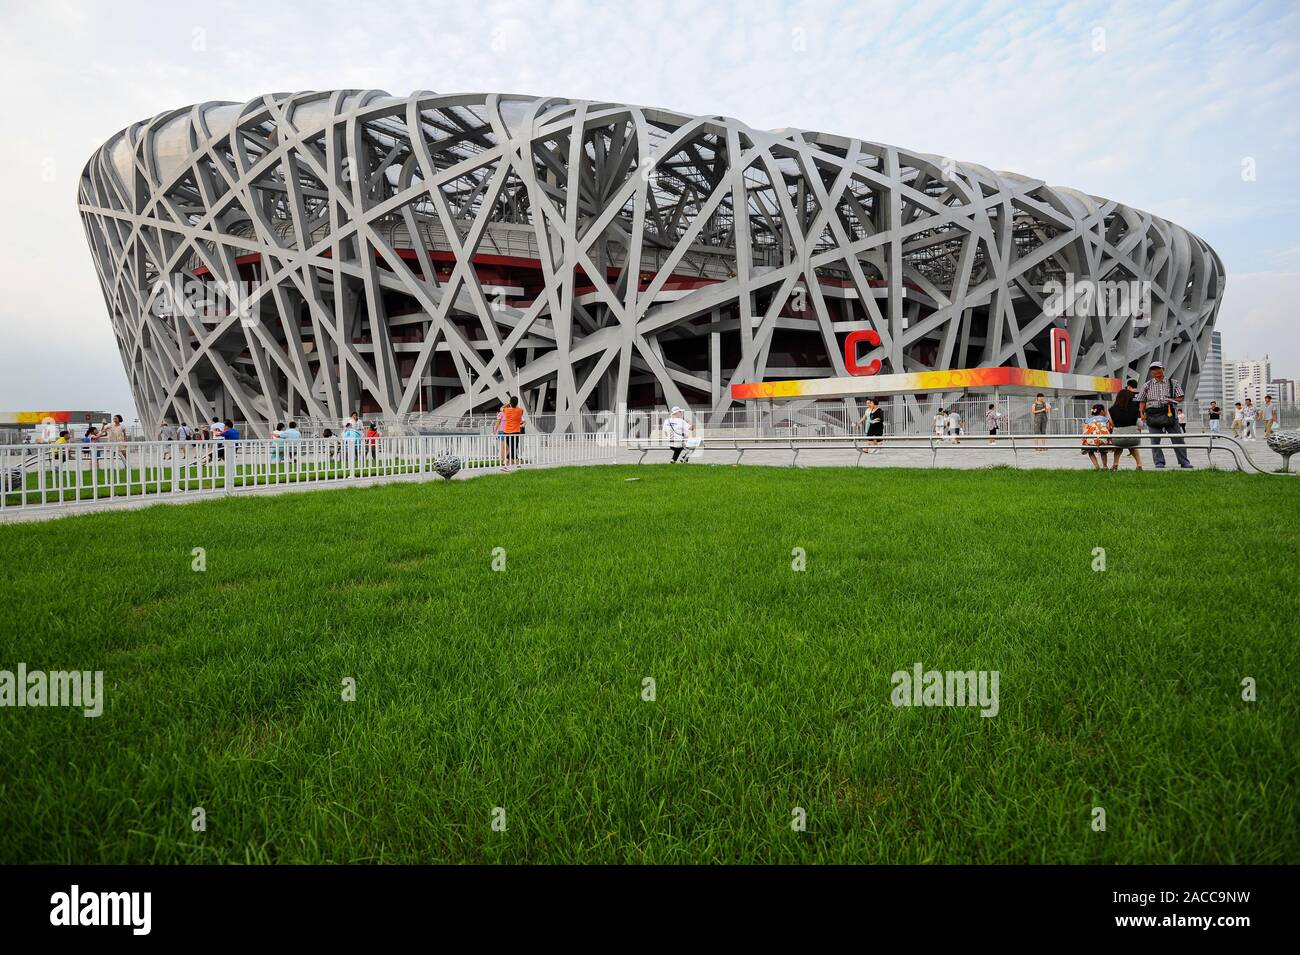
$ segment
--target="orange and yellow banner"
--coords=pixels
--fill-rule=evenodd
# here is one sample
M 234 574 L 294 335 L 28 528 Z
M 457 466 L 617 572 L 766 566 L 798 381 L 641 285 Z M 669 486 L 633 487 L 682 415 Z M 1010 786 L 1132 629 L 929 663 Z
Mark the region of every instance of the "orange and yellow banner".
M 57 423 L 66 424 L 72 420 L 72 411 L 20 411 L 18 412 L 0 412 L 0 425 L 41 424 L 47 416 Z
M 822 378 L 768 382 L 740 383 L 731 385 L 731 395 L 734 400 L 819 397 L 845 397 L 943 391 L 985 390 L 995 388 L 1098 394 L 1116 393 L 1123 387 L 1120 378 L 1082 375 L 1006 366 L 881 375 Z

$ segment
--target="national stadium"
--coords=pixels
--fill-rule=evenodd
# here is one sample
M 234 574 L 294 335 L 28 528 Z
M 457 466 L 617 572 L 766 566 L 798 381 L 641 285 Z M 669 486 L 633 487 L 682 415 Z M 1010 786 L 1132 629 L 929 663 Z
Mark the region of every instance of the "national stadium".
M 354 410 L 393 424 L 422 413 L 456 416 L 494 409 L 511 394 L 556 430 L 583 428 L 586 412 L 682 405 L 713 422 L 744 401 L 767 397 L 847 402 L 866 391 L 829 384 L 876 373 L 891 382 L 895 420 L 916 422 L 929 413 L 917 396 L 995 387 L 1000 381 L 1082 395 L 1109 391 L 1158 360 L 1193 392 L 1225 286 L 1223 265 L 1207 243 L 1175 224 L 1123 204 L 1020 175 L 868 141 L 799 129 L 760 130 L 728 117 L 551 97 L 417 92 L 405 97 L 356 90 L 264 95 L 243 104 L 211 102 L 165 112 L 118 132 L 93 155 L 79 179 L 79 208 L 123 361 L 145 430 L 152 435 L 162 421 L 235 417 L 259 437 L 289 418 L 337 420 Z M 1125 308 L 1106 310 L 1106 289 L 1138 291 Z M 1052 288 L 1068 290 L 1052 308 Z

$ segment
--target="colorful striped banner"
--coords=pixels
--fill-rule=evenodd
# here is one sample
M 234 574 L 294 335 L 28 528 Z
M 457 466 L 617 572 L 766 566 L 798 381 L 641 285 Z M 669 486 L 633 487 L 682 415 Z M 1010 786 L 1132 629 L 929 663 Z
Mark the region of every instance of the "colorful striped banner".
M 33 411 L 27 412 L 22 411 L 18 412 L 0 412 L 0 425 L 41 424 L 47 416 L 52 418 L 55 423 L 65 424 L 71 422 L 73 411 Z
M 855 396 L 999 389 L 1029 392 L 1036 390 L 1085 394 L 1112 394 L 1122 389 L 1122 381 L 1117 378 L 1073 374 L 1005 366 L 882 375 L 821 378 L 768 382 L 739 383 L 731 385 L 731 395 L 734 400 L 823 397 L 851 397 Z

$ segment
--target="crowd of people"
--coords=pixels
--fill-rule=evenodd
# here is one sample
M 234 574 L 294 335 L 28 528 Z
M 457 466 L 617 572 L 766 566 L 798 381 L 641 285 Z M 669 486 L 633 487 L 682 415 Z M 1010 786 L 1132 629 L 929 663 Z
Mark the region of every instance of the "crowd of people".
M 1154 361 L 1148 381 L 1140 387 L 1136 379 L 1128 379 L 1110 407 L 1095 402 L 1083 424 L 1083 452 L 1095 468 L 1117 470 L 1126 450 L 1139 470 L 1144 469 L 1138 448 L 1141 434 L 1169 435 L 1180 468 L 1192 469 L 1181 435 L 1187 431 L 1182 383 L 1166 376 L 1162 363 Z M 358 411 L 343 422 L 338 436 L 330 427 L 322 431 L 330 460 L 377 461 L 381 433 L 375 421 L 363 422 Z M 497 410 L 494 429 L 499 467 L 506 473 L 522 466 L 519 441 L 526 432 L 524 408 L 513 395 Z M 192 428 L 187 422 L 162 421 L 157 438 L 165 442 L 224 442 L 217 449 L 217 458 L 224 458 L 225 442 L 239 442 L 244 435 L 232 420 L 215 417 Z M 115 414 L 98 426 L 89 422 L 79 440 L 47 416 L 37 432 L 36 442 L 50 445 L 118 443 L 130 440 L 121 415 Z M 1230 421 L 1233 435 L 1245 441 L 1256 441 L 1257 425 L 1268 435 L 1280 425 L 1279 409 L 1270 393 L 1257 408 L 1249 398 L 1235 404 Z M 672 463 L 684 463 L 701 440 L 692 436 L 695 429 L 682 407 L 674 407 L 663 423 L 663 433 L 672 451 Z M 878 398 L 866 398 L 866 409 L 857 422 L 865 433 L 868 454 L 881 452 L 885 431 L 885 412 Z M 271 432 L 270 458 L 274 463 L 296 460 L 294 449 L 303 436 L 295 421 L 279 422 Z M 933 434 L 957 445 L 965 434 L 960 410 L 954 405 L 937 409 L 933 419 Z M 1046 452 L 1049 415 L 1054 409 L 1042 392 L 1029 405 L 1035 452 Z M 1007 416 L 992 402 L 984 413 L 989 444 L 996 445 Z M 1224 410 L 1211 401 L 1207 413 L 1209 432 L 1219 433 Z M 1155 468 L 1165 468 L 1165 456 L 1158 437 L 1150 437 Z
M 1163 439 L 1167 435 L 1179 468 L 1193 470 L 1182 435 L 1188 433 L 1183 384 L 1166 374 L 1162 362 L 1152 362 L 1148 380 L 1141 386 L 1136 378 L 1127 379 L 1111 404 L 1093 403 L 1082 423 L 1082 452 L 1095 469 L 1118 470 L 1126 452 L 1138 470 L 1145 469 L 1139 446 L 1149 444 L 1155 469 L 1167 467 Z M 1249 399 L 1237 404 L 1233 432 L 1253 441 L 1255 420 L 1261 422 L 1267 434 L 1278 426 L 1279 410 L 1270 394 L 1258 410 Z M 672 453 L 673 464 L 688 459 L 694 428 L 681 407 L 674 407 L 661 428 Z M 885 442 L 885 414 L 880 400 L 871 396 L 865 400 L 865 410 L 857 420 L 864 433 L 867 454 L 879 453 Z M 1035 452 L 1048 451 L 1048 426 L 1053 407 L 1044 393 L 1038 393 L 1028 405 Z M 960 444 L 965 432 L 961 411 L 954 405 L 937 408 L 933 418 L 933 434 L 947 443 Z M 984 412 L 989 445 L 996 445 L 1007 424 L 1007 415 L 992 401 Z M 1218 433 L 1221 411 L 1214 401 L 1208 409 L 1209 431 Z M 503 437 L 501 419 L 498 415 L 498 439 Z
M 1144 470 L 1139 447 L 1143 432 L 1150 436 L 1154 466 L 1158 469 L 1166 468 L 1166 459 L 1159 435 L 1168 434 L 1180 469 L 1193 469 L 1181 435 L 1186 432 L 1185 412 L 1179 406 L 1186 398 L 1181 382 L 1166 376 L 1162 362 L 1153 362 L 1150 367 L 1150 378 L 1140 388 L 1137 379 L 1129 378 L 1109 408 L 1100 402 L 1091 405 L 1091 415 L 1083 422 L 1082 452 L 1097 470 L 1118 470 L 1125 450 L 1133 459 L 1137 470 Z
M 934 435 L 943 437 L 946 442 L 960 444 L 960 440 L 963 434 L 963 420 L 959 411 L 955 405 L 946 409 L 942 407 L 938 408 L 933 420 Z M 990 409 L 995 408 L 991 404 Z
M 1267 394 L 1261 406 L 1255 406 L 1252 398 L 1246 398 L 1244 402 L 1236 402 L 1233 411 L 1231 426 L 1233 435 L 1245 441 L 1255 441 L 1258 425 L 1262 425 L 1266 437 L 1278 428 L 1280 420 L 1278 405 L 1274 403 L 1272 394 Z M 1218 433 L 1221 414 L 1216 403 L 1211 403 L 1210 412 L 1210 430 Z
M 97 425 L 87 418 L 84 431 L 79 439 L 74 437 L 71 428 L 60 428 L 51 416 L 45 416 L 36 432 L 35 441 L 39 444 L 57 444 L 61 445 L 74 443 L 91 444 L 124 442 L 129 440 L 129 435 L 121 415 L 115 414 Z
M 1161 436 L 1168 434 L 1179 468 L 1192 470 L 1182 435 L 1187 433 L 1184 389 L 1180 382 L 1166 375 L 1162 362 L 1153 362 L 1145 385 L 1130 377 L 1109 406 L 1099 402 L 1092 404 L 1082 426 L 1083 435 L 1081 451 L 1096 469 L 1117 470 L 1126 451 L 1139 471 L 1144 467 L 1139 447 L 1146 434 L 1155 468 L 1167 467 Z M 1280 414 L 1271 394 L 1258 409 L 1249 398 L 1236 404 L 1232 432 L 1244 440 L 1255 440 L 1256 422 L 1262 423 L 1266 435 L 1278 427 Z M 1029 405 L 1035 452 L 1047 452 L 1048 418 L 1054 408 L 1043 393 L 1038 393 Z M 961 415 L 955 406 L 938 408 L 933 418 L 933 433 L 947 442 L 959 443 L 964 432 Z M 866 411 L 860 418 L 872 454 L 879 449 L 884 432 L 883 413 L 877 399 L 868 398 Z M 996 444 L 1006 416 L 991 402 L 984 415 L 989 444 Z M 1208 408 L 1209 431 L 1219 433 L 1222 413 L 1215 401 Z

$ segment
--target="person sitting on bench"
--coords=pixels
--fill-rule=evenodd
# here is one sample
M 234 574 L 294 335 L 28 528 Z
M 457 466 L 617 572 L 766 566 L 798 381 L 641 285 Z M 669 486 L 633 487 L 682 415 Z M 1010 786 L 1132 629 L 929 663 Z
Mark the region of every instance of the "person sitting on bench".
M 663 430 L 672 450 L 672 456 L 671 463 L 678 463 L 683 451 L 686 447 L 686 440 L 688 432 L 693 430 L 693 426 L 685 420 L 684 411 L 680 406 L 674 406 L 669 417 L 664 421 Z

